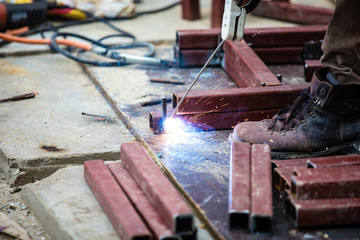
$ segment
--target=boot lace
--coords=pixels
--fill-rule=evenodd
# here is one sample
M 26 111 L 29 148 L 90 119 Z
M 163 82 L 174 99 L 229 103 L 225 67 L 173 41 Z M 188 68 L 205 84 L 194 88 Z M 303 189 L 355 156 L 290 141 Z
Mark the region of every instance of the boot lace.
M 278 112 L 273 118 L 265 121 L 268 125 L 268 130 L 271 131 L 285 132 L 286 131 L 296 129 L 297 126 L 302 123 L 305 119 L 311 112 L 312 107 L 316 102 L 316 98 L 310 95 L 308 88 L 299 93 L 295 98 L 291 104 L 287 107 Z

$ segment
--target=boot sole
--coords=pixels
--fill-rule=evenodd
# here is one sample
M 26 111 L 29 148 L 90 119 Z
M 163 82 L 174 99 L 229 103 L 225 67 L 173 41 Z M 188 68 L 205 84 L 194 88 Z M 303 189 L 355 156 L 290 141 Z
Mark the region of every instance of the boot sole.
M 274 159 L 288 159 L 307 158 L 320 157 L 324 156 L 335 155 L 340 155 L 359 154 L 360 152 L 360 141 L 356 141 L 354 142 L 342 144 L 325 150 L 320 151 L 306 152 L 283 152 L 271 151 L 271 158 Z M 229 135 L 229 140 L 231 143 L 236 142 L 242 142 L 234 138 L 232 134 Z

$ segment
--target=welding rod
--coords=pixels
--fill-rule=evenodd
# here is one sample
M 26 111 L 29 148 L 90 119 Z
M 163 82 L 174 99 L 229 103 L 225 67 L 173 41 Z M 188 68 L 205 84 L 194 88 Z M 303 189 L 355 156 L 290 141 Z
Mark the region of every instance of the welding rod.
M 15 96 L 10 98 L 2 99 L 1 98 L 0 103 L 3 103 L 11 101 L 17 101 L 26 99 L 33 98 L 36 96 L 36 93 L 34 92 L 26 94 L 24 94 Z
M 199 78 L 202 73 L 205 69 L 209 63 L 215 55 L 216 53 L 220 48 L 224 42 L 226 40 L 222 40 L 220 43 L 211 55 L 198 74 L 195 79 L 194 79 L 192 83 L 185 93 L 182 98 L 173 111 L 170 116 L 170 118 L 174 116 L 182 102 L 183 102 L 187 95 L 190 91 Z

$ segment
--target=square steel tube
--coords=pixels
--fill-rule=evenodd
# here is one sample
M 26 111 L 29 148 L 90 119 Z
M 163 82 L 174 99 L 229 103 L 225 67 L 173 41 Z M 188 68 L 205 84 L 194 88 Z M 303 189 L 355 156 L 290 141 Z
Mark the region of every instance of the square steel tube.
M 200 5 L 199 0 L 181 0 L 182 8 L 182 18 L 188 20 L 195 20 L 200 19 Z
M 279 81 L 275 76 L 258 56 L 254 52 L 248 45 L 245 41 L 237 42 L 225 41 L 223 47 L 226 58 L 230 58 L 229 61 L 233 62 L 238 70 L 240 71 L 250 84 L 252 86 L 263 86 L 261 85 L 271 86 L 282 85 Z M 231 75 L 225 65 L 224 67 L 227 72 L 231 77 Z
M 360 165 L 353 166 L 349 166 L 326 168 L 300 169 L 295 171 L 295 176 L 292 177 L 291 182 L 291 195 L 296 199 L 302 200 L 313 199 L 336 198 L 347 198 L 360 197 Z
M 290 189 L 291 181 L 291 177 L 292 177 L 295 170 L 300 169 L 305 169 L 306 167 L 305 163 L 303 166 L 291 166 L 287 167 L 275 168 L 273 172 L 273 184 L 276 189 L 280 192 L 284 192 L 286 188 L 287 189 Z
M 268 87 L 262 87 L 240 88 L 215 90 L 199 91 L 190 91 L 185 100 L 178 109 L 178 114 L 193 114 L 211 112 L 227 112 L 246 111 L 257 110 L 280 109 L 287 107 L 299 92 L 309 87 L 308 83 L 301 85 L 288 85 Z M 173 107 L 175 108 L 184 95 L 183 91 L 178 93 L 173 93 Z
M 192 30 L 194 29 L 189 30 L 188 29 L 184 30 L 178 30 L 176 33 L 176 44 L 180 50 L 192 50 L 205 49 L 209 50 L 210 49 L 215 50 L 215 49 L 218 45 L 220 42 L 220 29 L 200 29 Z
M 268 48 L 252 48 L 253 50 L 260 59 L 266 64 L 284 64 L 299 63 L 303 63 L 304 59 L 303 57 L 304 53 L 304 47 L 280 47 L 276 48 L 274 47 L 270 47 Z
M 311 158 L 307 160 L 307 167 L 310 168 L 319 168 L 332 167 L 336 167 L 350 165 L 360 165 L 360 155 L 341 155 L 341 156 L 321 157 L 315 158 Z
M 248 225 L 250 212 L 251 194 L 250 170 L 251 160 L 251 147 L 249 143 L 232 142 L 231 147 L 230 170 L 229 197 L 229 206 L 228 210 L 229 216 L 229 222 L 230 228 L 244 228 L 248 229 Z
M 314 7 L 300 4 L 294 4 L 290 2 L 268 1 L 263 0 L 259 4 L 256 9 L 252 13 L 252 14 L 260 16 L 266 17 L 283 20 L 300 23 L 310 24 L 315 25 L 324 24 L 328 24 L 331 18 L 334 11 L 333 9 L 327 8 Z
M 121 187 L 145 221 L 156 238 L 160 240 L 180 240 L 180 237 L 173 234 L 169 227 L 165 224 L 163 220 L 157 211 L 145 195 L 133 178 L 129 173 L 121 162 L 111 162 L 107 164 L 107 165 L 113 175 Z
M 323 226 L 346 225 L 360 225 L 360 198 L 321 199 L 307 200 L 297 200 L 291 197 L 286 199 L 285 204 L 285 209 L 287 214 L 292 221 L 295 227 L 308 227 Z
M 126 195 L 117 182 L 105 164 L 102 160 L 92 160 L 84 162 L 84 176 L 86 181 L 99 203 L 111 222 L 115 230 L 122 240 L 141 240 L 152 239 L 152 235 Z
M 125 143 L 121 145 L 121 160 L 129 172 L 133 177 L 151 203 L 158 211 L 160 215 L 169 228 L 176 234 L 183 233 L 192 233 L 194 230 L 194 217 L 192 212 L 175 188 L 148 154 L 139 142 L 131 142 L 129 143 Z
M 265 235 L 272 235 L 273 206 L 272 208 L 272 189 L 271 166 L 270 162 L 271 160 L 270 146 L 266 144 L 253 144 L 251 148 L 251 203 L 250 220 L 249 224 L 250 228 L 250 232 L 254 234 Z
M 273 169 L 277 168 L 298 166 L 302 166 L 306 167 L 308 159 L 289 159 L 287 160 L 272 160 L 271 163 Z
M 305 62 L 304 69 L 305 81 L 307 82 L 311 82 L 314 73 L 316 69 L 323 67 L 323 66 L 320 61 L 321 60 L 310 60 L 306 59 Z
M 270 118 L 277 113 L 281 109 L 269 109 L 265 110 L 244 111 L 230 112 L 208 112 L 192 114 L 187 114 L 175 115 L 176 118 L 183 120 L 183 130 L 186 132 L 191 132 L 201 130 L 205 131 L 212 130 L 218 130 L 233 129 L 238 122 L 249 121 L 259 121 L 268 118 Z M 155 134 L 160 133 L 167 131 L 162 118 L 162 112 L 157 111 L 155 112 L 149 112 L 149 119 L 150 129 L 152 129 Z

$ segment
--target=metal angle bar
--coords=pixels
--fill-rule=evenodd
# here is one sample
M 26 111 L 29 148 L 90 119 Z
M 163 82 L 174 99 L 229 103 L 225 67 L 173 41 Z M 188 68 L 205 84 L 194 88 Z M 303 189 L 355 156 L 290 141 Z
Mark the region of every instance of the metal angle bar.
M 303 200 L 310 199 L 314 199 L 356 197 L 360 197 L 360 165 L 353 166 L 348 166 L 327 168 L 300 169 L 295 171 L 295 176 L 292 177 L 291 182 L 291 195 L 296 199 Z
M 282 85 L 276 77 L 254 52 L 248 45 L 245 41 L 236 42 L 225 41 L 223 48 L 224 50 L 224 54 L 232 60 L 240 71 L 241 71 L 245 78 L 249 81 L 250 85 L 261 86 L 264 84 L 267 86 L 271 86 Z
M 332 16 L 334 10 L 329 8 L 314 7 L 298 4 L 294 4 L 289 2 L 267 1 L 261 1 L 257 8 L 252 12 L 255 15 L 288 21 L 315 25 L 316 24 L 328 24 Z
M 195 20 L 200 19 L 200 5 L 199 0 L 183 0 L 181 1 L 182 7 L 182 18 L 188 20 Z
M 321 199 L 309 200 L 296 200 L 293 198 L 287 198 L 285 202 L 285 209 L 287 214 L 292 221 L 295 227 L 305 227 L 324 226 L 343 225 L 347 225 L 360 224 L 360 198 Z
M 143 148 L 139 142 L 131 142 L 129 143 L 125 143 L 121 145 L 121 160 L 129 172 L 133 177 L 151 203 L 158 211 L 165 223 L 175 234 L 184 233 L 192 233 L 194 230 L 194 215 L 174 187 Z
M 139 240 L 152 239 L 152 235 L 134 208 L 129 200 L 112 175 L 110 171 L 102 160 L 92 160 L 84 162 L 84 176 L 86 181 L 99 203 L 111 222 L 115 230 L 122 240 Z
M 231 145 L 230 173 L 229 196 L 229 206 L 228 210 L 229 216 L 229 222 L 230 228 L 248 228 L 248 224 L 250 211 L 250 201 L 251 185 L 250 180 L 251 148 L 249 143 L 245 143 L 233 142 Z
M 302 85 L 288 85 L 268 87 L 262 87 L 240 88 L 215 90 L 199 91 L 192 91 L 187 95 L 186 99 L 178 110 L 178 114 L 190 114 L 212 112 L 250 111 L 251 110 L 262 110 L 282 108 L 288 106 L 297 94 L 309 86 L 307 83 Z M 179 92 L 177 93 L 173 93 L 173 107 L 175 107 L 182 98 L 185 92 Z
M 360 155 L 341 155 L 341 156 L 321 157 L 308 159 L 307 163 L 307 167 L 310 168 L 319 168 L 332 167 L 336 167 L 350 165 L 360 165 Z
M 271 235 L 272 233 L 273 208 L 272 207 L 272 189 L 271 170 L 270 159 L 271 161 L 270 146 L 266 144 L 253 144 L 251 148 L 251 206 L 250 223 L 249 225 L 251 233 L 256 234 L 267 235 Z
M 264 110 L 243 111 L 231 112 L 206 112 L 194 114 L 186 114 L 176 115 L 175 118 L 183 120 L 184 125 L 183 130 L 187 132 L 197 131 L 220 130 L 233 129 L 238 122 L 249 121 L 260 121 L 267 118 L 270 118 L 277 113 L 281 109 L 268 109 Z M 160 111 L 149 112 L 149 119 L 150 129 L 152 129 L 155 134 L 163 132 L 162 116 Z M 168 112 L 169 117 L 170 112 Z
M 156 239 L 167 240 L 180 240 L 180 237 L 173 234 L 170 229 L 166 226 L 160 215 L 149 201 L 143 192 L 133 178 L 125 168 L 121 162 L 112 162 L 107 164 L 108 167 L 115 178 L 121 187 L 127 195 L 137 210 L 141 215 L 153 233 Z

